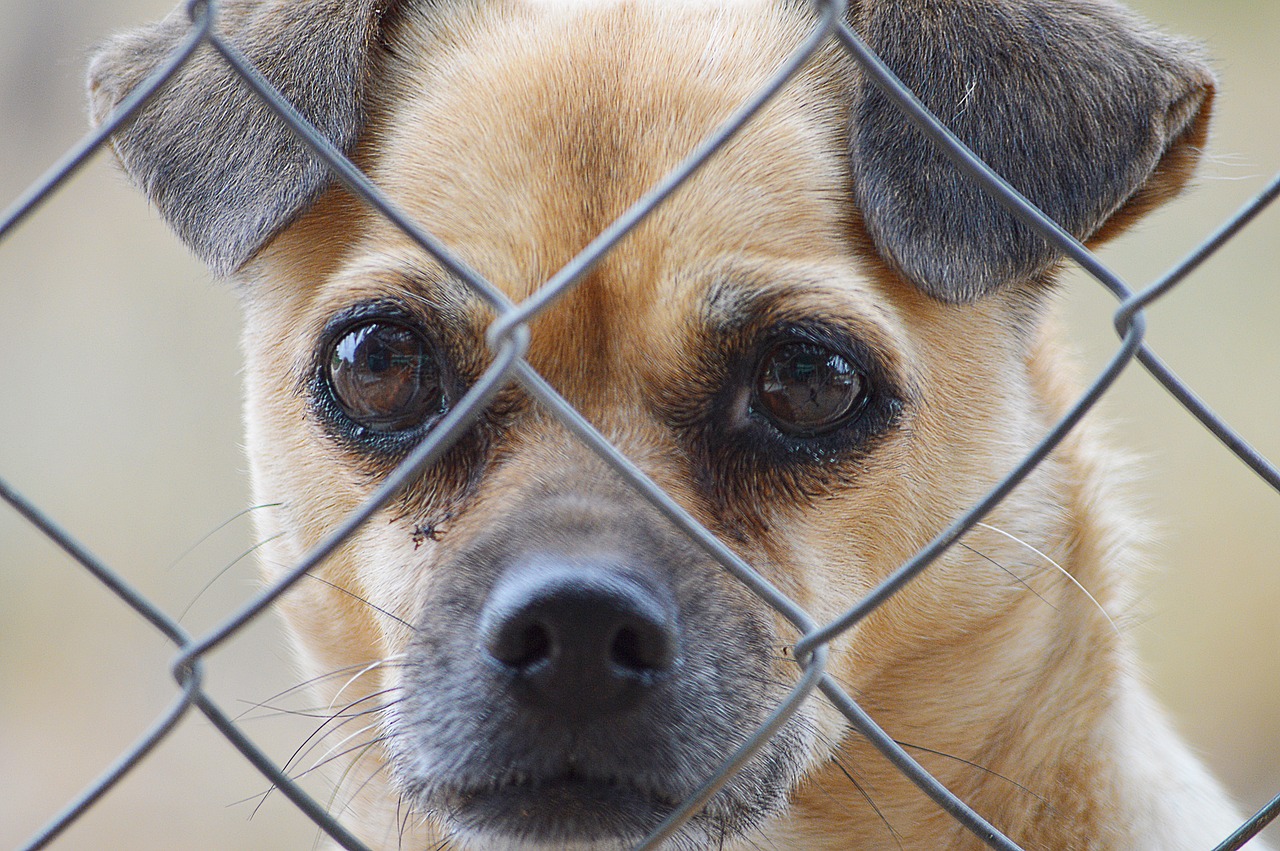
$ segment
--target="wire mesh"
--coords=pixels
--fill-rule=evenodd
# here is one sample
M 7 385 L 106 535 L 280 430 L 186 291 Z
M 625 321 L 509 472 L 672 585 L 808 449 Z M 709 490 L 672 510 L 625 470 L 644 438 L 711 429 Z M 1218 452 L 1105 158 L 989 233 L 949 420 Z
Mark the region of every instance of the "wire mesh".
M 893 740 L 825 670 L 826 646 L 901 590 L 978 523 L 1037 467 L 1112 387 L 1123 371 L 1136 359 L 1183 407 L 1272 489 L 1280 492 L 1280 472 L 1215 413 L 1155 355 L 1146 340 L 1145 310 L 1251 223 L 1280 193 L 1280 174 L 1191 253 L 1146 289 L 1137 291 L 986 166 L 933 116 L 845 23 L 842 0 L 814 1 L 812 30 L 765 86 L 677 167 L 524 302 L 516 305 L 400 210 L 344 156 L 311 127 L 216 28 L 217 3 L 192 0 L 188 36 L 159 69 L 126 98 L 111 117 L 62 157 L 0 216 L 0 241 L 35 212 L 165 85 L 202 44 L 212 47 L 354 194 L 395 225 L 458 279 L 470 285 L 498 314 L 487 335 L 495 356 L 488 370 L 362 506 L 270 587 L 207 631 L 194 636 L 13 487 L 0 480 L 0 499 L 71 557 L 107 592 L 114 595 L 176 648 L 172 671 L 179 691 L 173 702 L 129 749 L 23 847 L 36 850 L 52 843 L 153 751 L 192 710 L 203 715 L 266 779 L 341 847 L 355 850 L 365 847 L 255 743 L 206 689 L 203 661 L 270 608 L 275 601 L 436 460 L 475 422 L 502 387 L 517 383 L 712 558 L 795 626 L 801 636 L 794 647 L 799 674 L 796 685 L 749 741 L 637 848 L 656 848 L 673 835 L 809 699 L 825 699 L 929 797 L 989 847 L 1014 851 L 1019 847 L 939 783 L 901 745 Z M 836 619 L 822 625 L 733 552 L 618 451 L 522 359 L 528 347 L 528 324 L 580 281 L 598 261 L 733 137 L 804 65 L 813 54 L 833 40 L 854 57 L 866 73 L 960 168 L 1088 273 L 1116 302 L 1114 320 L 1120 343 L 1103 369 L 1090 381 L 1071 409 L 993 489 L 906 563 Z M 1279 794 L 1214 850 L 1239 849 L 1280 814 Z

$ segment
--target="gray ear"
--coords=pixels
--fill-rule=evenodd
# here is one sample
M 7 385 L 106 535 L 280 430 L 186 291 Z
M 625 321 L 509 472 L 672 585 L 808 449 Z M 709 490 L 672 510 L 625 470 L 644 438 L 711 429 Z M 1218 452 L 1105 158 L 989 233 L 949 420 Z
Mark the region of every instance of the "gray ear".
M 312 203 L 329 183 L 329 172 L 229 68 L 219 55 L 206 44 L 136 119 L 113 137 L 116 153 L 134 181 L 141 186 L 177 233 L 219 275 L 232 273 Z M 217 4 L 217 26 L 321 133 L 343 151 L 350 149 L 363 123 L 363 102 L 372 53 L 389 0 L 226 0 Z M 158 24 L 114 37 L 92 60 L 88 82 L 92 121 L 97 124 L 178 45 L 191 24 L 181 9 Z
M 851 25 L 933 112 L 997 172 L 1080 240 L 1109 236 L 1182 188 L 1195 164 L 1206 132 L 1214 80 L 1192 44 L 1157 33 L 1117 6 L 1093 0 L 863 0 L 851 14 Z M 880 254 L 924 291 L 947 301 L 968 301 L 1044 272 L 1058 255 L 1048 242 L 1018 220 L 934 147 L 869 80 L 860 81 L 853 114 L 852 161 L 855 200 Z

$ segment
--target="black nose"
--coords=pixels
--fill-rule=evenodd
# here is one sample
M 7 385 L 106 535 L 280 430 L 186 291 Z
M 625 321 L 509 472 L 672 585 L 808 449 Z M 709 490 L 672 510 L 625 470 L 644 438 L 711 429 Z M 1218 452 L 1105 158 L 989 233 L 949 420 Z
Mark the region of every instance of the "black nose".
M 510 679 L 512 693 L 526 705 L 567 721 L 582 721 L 634 708 L 675 666 L 678 653 L 678 634 L 674 604 L 658 589 L 632 573 L 596 562 L 585 564 L 543 557 L 508 570 L 492 591 L 482 613 L 479 627 L 485 651 Z

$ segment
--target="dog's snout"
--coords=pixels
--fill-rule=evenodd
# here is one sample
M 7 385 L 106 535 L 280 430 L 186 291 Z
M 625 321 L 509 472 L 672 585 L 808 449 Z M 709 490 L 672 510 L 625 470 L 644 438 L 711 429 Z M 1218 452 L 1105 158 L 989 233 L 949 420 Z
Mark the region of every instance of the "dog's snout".
M 679 640 L 675 605 L 658 590 L 636 576 L 609 566 L 543 558 L 508 571 L 493 589 L 481 615 L 480 632 L 485 652 L 510 678 L 514 695 L 529 707 L 569 720 L 584 720 L 624 711 L 638 705 L 649 691 L 672 671 L 678 659 Z

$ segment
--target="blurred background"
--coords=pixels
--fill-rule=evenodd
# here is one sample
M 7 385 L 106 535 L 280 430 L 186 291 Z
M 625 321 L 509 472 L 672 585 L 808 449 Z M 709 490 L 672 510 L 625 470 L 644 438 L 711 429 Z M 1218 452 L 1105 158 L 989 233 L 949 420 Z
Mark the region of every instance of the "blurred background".
M 0 474 L 189 629 L 206 630 L 255 593 L 247 483 L 240 443 L 237 312 L 230 290 L 211 279 L 101 155 L 0 246 Z M 1251 811 L 1280 791 L 1280 502 L 1135 365 L 1105 402 L 1115 440 L 1139 458 L 1135 496 L 1156 525 L 1153 572 L 1145 587 L 1144 620 L 1135 628 L 1156 690 L 1191 743 Z M 136 740 L 175 698 L 170 645 L 5 506 L 0 508 L 0 849 L 23 844 Z M 1132 5 L 1166 28 L 1202 39 L 1216 62 L 1221 83 L 1211 155 L 1193 192 L 1102 253 L 1134 287 L 1149 283 L 1280 171 L 1280 3 L 1251 0 L 1139 0 Z M 1193 387 L 1271 459 L 1280 461 L 1280 286 L 1280 213 L 1271 211 L 1150 312 L 1150 343 Z M 278 794 L 258 806 L 267 783 L 194 712 L 173 737 L 54 844 L 59 849 L 281 849 L 313 847 L 317 831 Z M 0 208 L 10 202 L 84 132 L 82 73 L 94 42 L 113 30 L 160 17 L 169 10 L 164 0 L 0 0 Z M 297 682 L 276 624 L 269 616 L 209 658 L 206 682 L 223 707 L 246 713 L 244 729 L 281 762 L 310 733 L 312 722 L 258 709 Z M 1084 362 L 1096 370 L 1115 349 L 1110 300 L 1089 278 L 1069 273 L 1065 309 Z

